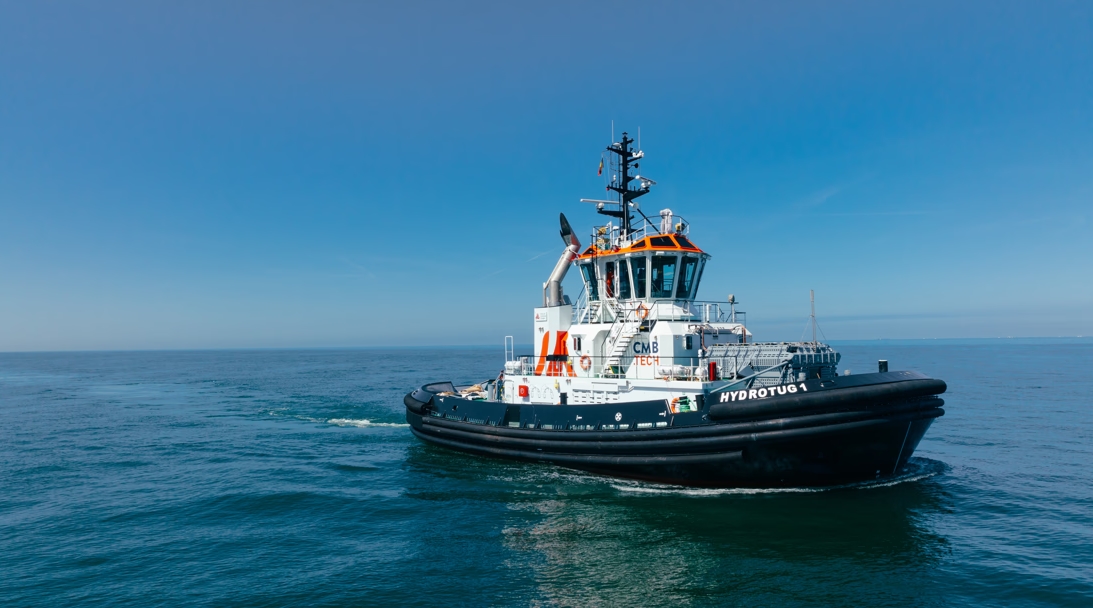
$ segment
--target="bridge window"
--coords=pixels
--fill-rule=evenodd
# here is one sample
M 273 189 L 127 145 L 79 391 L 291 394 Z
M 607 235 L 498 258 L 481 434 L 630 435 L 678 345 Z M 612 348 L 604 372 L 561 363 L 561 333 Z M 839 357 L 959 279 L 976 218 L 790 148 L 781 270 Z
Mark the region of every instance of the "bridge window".
M 654 236 L 649 239 L 651 247 L 670 248 L 675 248 L 676 244 L 670 237 L 666 236 Z
M 645 298 L 647 293 L 646 289 L 647 277 L 647 261 L 645 257 L 635 257 L 631 258 L 631 262 L 633 274 L 635 293 L 634 297 L 640 299 Z
M 676 294 L 676 298 L 685 299 L 689 297 L 697 268 L 698 259 L 693 257 L 684 256 L 680 270 L 680 278 Z
M 628 299 L 632 298 L 631 291 L 630 273 L 627 260 L 621 260 L 618 262 L 619 280 L 619 295 L 620 299 Z
M 616 297 L 615 281 L 616 283 L 615 262 L 605 262 L 605 297 L 610 299 Z
M 676 273 L 676 268 L 677 260 L 676 256 L 653 256 L 652 261 L 652 268 L 650 285 L 651 289 L 650 298 L 671 298 L 673 285 Z
M 694 284 L 693 292 L 691 296 L 692 299 L 697 298 L 697 290 L 699 287 L 704 269 L 705 263 L 705 259 L 700 259 L 696 278 Z
M 599 301 L 598 287 L 595 270 L 593 264 L 589 263 L 579 265 L 581 270 L 588 294 L 588 301 Z

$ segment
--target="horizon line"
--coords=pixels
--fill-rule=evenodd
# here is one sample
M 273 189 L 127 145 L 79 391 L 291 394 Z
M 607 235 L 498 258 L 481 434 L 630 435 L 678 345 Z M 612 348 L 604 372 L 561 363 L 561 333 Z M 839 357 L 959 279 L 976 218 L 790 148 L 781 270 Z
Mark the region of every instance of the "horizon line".
M 0 350 L 0 355 L 15 354 L 90 353 L 185 352 L 250 351 L 357 350 L 391 350 L 481 348 L 493 348 L 504 349 L 502 344 L 473 344 L 405 345 L 314 346 L 230 347 L 154 348 L 81 349 Z M 1093 336 L 1078 335 L 1076 336 L 1021 336 L 921 338 L 872 338 L 827 340 L 820 342 L 828 344 L 842 344 L 872 342 L 908 342 L 1022 340 L 1093 340 Z M 784 343 L 801 342 L 800 340 L 774 340 L 767 343 Z M 517 346 L 534 347 L 533 342 L 516 343 Z

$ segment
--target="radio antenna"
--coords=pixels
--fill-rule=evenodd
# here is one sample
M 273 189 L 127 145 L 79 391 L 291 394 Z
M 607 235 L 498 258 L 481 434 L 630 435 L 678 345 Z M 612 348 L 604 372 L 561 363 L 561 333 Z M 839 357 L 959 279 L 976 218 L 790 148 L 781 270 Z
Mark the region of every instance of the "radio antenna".
M 812 340 L 813 344 L 817 344 L 816 324 L 815 309 L 814 290 L 810 290 L 810 296 L 811 314 L 810 319 L 812 327 Z

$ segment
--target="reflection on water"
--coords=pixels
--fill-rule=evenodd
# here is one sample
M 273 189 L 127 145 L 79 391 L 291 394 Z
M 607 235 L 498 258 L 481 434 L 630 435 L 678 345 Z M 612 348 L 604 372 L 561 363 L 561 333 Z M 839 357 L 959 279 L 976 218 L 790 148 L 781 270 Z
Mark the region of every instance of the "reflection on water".
M 461 455 L 424 446 L 407 461 L 445 481 L 415 496 L 451 503 L 466 485 L 474 484 L 476 501 L 503 501 L 509 512 L 502 530 L 504 546 L 511 551 L 509 567 L 527 570 L 544 604 L 568 606 L 607 605 L 665 605 L 722 603 L 737 590 L 747 590 L 748 603 L 791 597 L 815 599 L 818 584 L 828 595 L 821 600 L 833 604 L 853 604 L 870 597 L 870 603 L 933 604 L 941 599 L 917 583 L 948 553 L 948 543 L 921 523 L 925 518 L 946 510 L 947 496 L 934 479 L 945 472 L 945 464 L 916 457 L 898 479 L 828 489 L 732 490 L 691 489 L 619 480 L 544 465 L 516 463 Z

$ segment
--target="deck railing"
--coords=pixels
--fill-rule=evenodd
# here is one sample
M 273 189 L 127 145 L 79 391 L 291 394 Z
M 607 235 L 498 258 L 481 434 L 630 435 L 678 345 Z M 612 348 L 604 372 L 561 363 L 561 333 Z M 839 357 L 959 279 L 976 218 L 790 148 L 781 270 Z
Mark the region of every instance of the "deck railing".
M 689 234 L 689 223 L 681 216 L 673 214 L 668 221 L 668 225 L 663 225 L 666 219 L 659 216 L 649 218 L 643 217 L 632 224 L 630 233 L 624 240 L 621 234 L 620 226 L 612 224 L 601 226 L 595 226 L 591 243 L 595 245 L 600 249 L 608 249 L 614 247 L 623 247 L 649 236 L 670 235 L 678 234 L 685 236 Z
M 619 316 L 628 316 L 641 305 L 648 311 L 645 318 L 649 320 L 688 321 L 707 323 L 736 323 L 746 326 L 746 313 L 742 311 L 734 311 L 731 306 L 726 310 L 723 302 L 688 300 L 684 299 L 624 300 L 605 298 L 601 301 L 588 303 L 586 290 L 582 290 L 573 306 L 572 324 L 597 323 L 614 323 Z
M 697 357 L 662 357 L 661 363 L 654 368 L 654 379 L 705 380 L 708 366 Z M 565 362 L 574 369 L 574 376 L 570 376 L 566 373 L 548 373 L 543 375 L 553 377 L 580 377 L 624 379 L 628 376 L 624 373 L 605 373 L 604 370 L 608 357 L 596 356 L 587 356 L 590 366 L 588 370 L 578 369 L 583 359 L 581 356 L 572 356 Z M 534 376 L 538 362 L 534 355 L 517 355 L 514 361 L 505 362 L 505 372 L 506 376 Z

